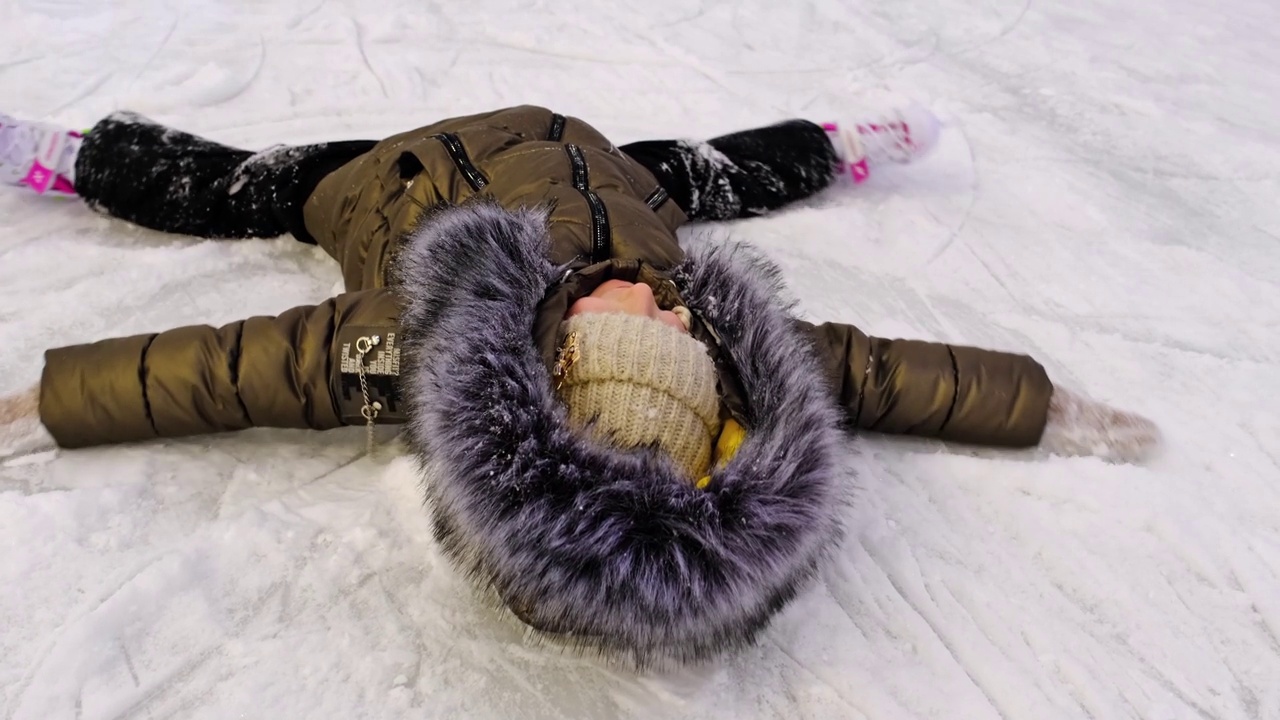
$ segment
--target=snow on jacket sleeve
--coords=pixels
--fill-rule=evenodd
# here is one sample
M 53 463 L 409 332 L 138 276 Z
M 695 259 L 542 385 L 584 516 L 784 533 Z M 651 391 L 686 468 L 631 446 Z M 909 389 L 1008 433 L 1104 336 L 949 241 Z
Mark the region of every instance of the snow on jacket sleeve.
M 910 434 L 985 445 L 1023 447 L 1036 445 L 1041 437 L 1053 388 L 1042 365 L 1028 356 L 960 346 L 911 340 L 892 340 L 870 337 L 851 325 L 828 323 L 820 325 L 798 323 L 814 339 L 831 384 L 850 425 L 879 432 Z
M 378 355 L 380 375 L 368 378 L 376 393 L 390 395 L 386 376 L 399 365 L 394 363 L 397 308 L 391 292 L 382 289 L 340 295 L 321 304 L 291 309 L 276 317 L 254 317 L 219 327 L 197 326 L 48 350 L 41 383 L 40 418 L 61 447 L 69 448 L 262 427 L 325 429 L 363 422 L 358 410 L 363 403 L 355 373 L 349 381 L 341 371 L 352 363 L 354 342 L 362 335 L 380 334 L 383 338 Z M 390 410 L 379 419 L 395 422 L 399 413 Z

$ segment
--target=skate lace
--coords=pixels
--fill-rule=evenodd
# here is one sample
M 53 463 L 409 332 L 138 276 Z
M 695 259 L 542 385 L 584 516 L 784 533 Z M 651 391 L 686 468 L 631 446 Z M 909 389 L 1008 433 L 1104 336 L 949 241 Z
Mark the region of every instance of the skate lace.
M 887 160 L 902 162 L 910 159 L 916 150 L 916 146 L 912 138 L 910 126 L 900 113 L 892 112 L 881 116 L 861 121 L 855 127 L 865 155 L 872 161 Z

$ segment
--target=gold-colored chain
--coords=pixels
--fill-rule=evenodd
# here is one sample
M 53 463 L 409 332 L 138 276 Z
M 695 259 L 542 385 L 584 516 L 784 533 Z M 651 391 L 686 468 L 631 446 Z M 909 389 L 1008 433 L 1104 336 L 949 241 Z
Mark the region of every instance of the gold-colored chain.
M 374 433 L 375 427 L 375 421 L 382 407 L 380 402 L 371 402 L 367 383 L 364 360 L 365 356 L 381 343 L 380 335 L 364 336 L 357 339 L 356 346 L 357 373 L 360 384 L 363 401 L 361 412 L 362 417 L 366 420 L 367 438 L 367 451 L 372 454 L 375 443 Z

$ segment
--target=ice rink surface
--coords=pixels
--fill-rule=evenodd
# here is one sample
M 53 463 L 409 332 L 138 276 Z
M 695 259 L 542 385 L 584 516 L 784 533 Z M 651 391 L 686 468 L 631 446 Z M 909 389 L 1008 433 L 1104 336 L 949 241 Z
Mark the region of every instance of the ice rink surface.
M 130 110 L 242 147 L 384 136 L 446 117 L 530 102 L 586 119 L 619 143 L 654 137 L 703 137 L 792 117 L 850 119 L 906 95 L 931 104 L 949 123 L 933 157 L 768 218 L 709 229 L 757 244 L 784 267 L 807 317 L 852 322 L 875 334 L 935 339 L 1027 352 L 1044 362 L 1055 381 L 1155 418 L 1167 437 L 1163 455 L 1143 467 L 869 436 L 855 440 L 866 459 L 845 543 L 817 586 L 783 612 L 756 647 L 705 667 L 639 674 L 530 643 L 515 620 L 480 604 L 434 546 L 414 470 L 392 445 L 366 458 L 360 429 L 327 433 L 265 431 L 37 457 L 0 466 L 0 718 L 11 720 L 142 718 L 621 718 L 1280 719 L 1280 110 L 1280 6 L 1268 0 L 1124 2 L 1020 0 L 547 2 L 0 0 L 0 111 L 86 128 L 112 109 Z M 289 240 L 212 242 L 148 232 L 95 215 L 79 204 L 0 187 L 0 393 L 35 381 L 46 347 L 274 312 L 327 297 L 339 286 L 339 271 L 320 251 Z

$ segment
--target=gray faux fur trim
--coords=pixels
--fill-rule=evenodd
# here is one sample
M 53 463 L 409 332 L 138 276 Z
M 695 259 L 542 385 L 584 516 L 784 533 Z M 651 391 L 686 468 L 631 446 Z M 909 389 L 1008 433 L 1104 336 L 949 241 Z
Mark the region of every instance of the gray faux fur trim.
M 531 335 L 537 304 L 565 272 L 547 261 L 549 236 L 546 214 L 532 210 L 509 211 L 490 203 L 472 203 L 431 215 L 402 245 L 396 286 L 404 301 L 405 354 L 401 379 L 411 419 L 406 441 L 435 479 L 425 488 L 437 535 L 448 557 L 484 587 L 492 587 L 525 622 L 543 631 L 572 634 L 572 641 L 643 665 L 657 660 L 699 660 L 750 642 L 814 575 L 819 561 L 840 537 L 841 492 L 837 470 L 838 417 L 808 341 L 793 329 L 776 267 L 741 245 L 706 246 L 693 251 L 672 276 L 688 305 L 715 329 L 738 370 L 752 410 L 748 438 L 729 466 L 715 472 L 709 489 L 697 490 L 654 451 L 622 452 L 593 442 L 570 428 Z

